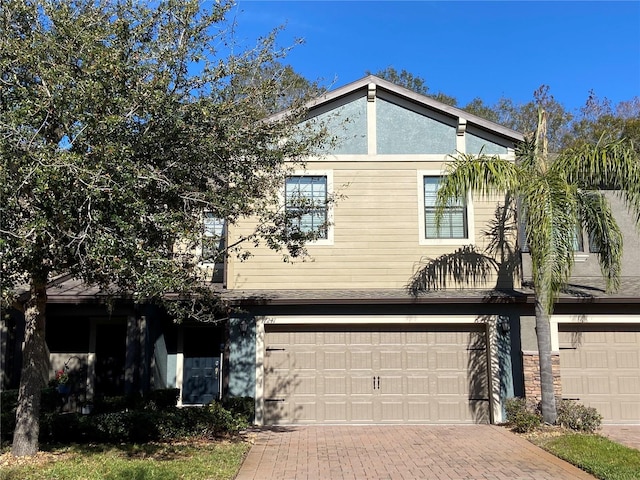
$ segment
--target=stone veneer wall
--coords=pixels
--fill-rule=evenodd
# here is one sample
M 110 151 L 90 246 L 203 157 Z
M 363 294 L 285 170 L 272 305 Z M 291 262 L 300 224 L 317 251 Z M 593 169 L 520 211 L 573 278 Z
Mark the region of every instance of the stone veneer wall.
M 541 399 L 541 387 L 539 365 L 539 357 L 538 352 L 523 352 L 524 395 L 527 399 L 531 399 L 538 403 Z M 554 388 L 556 398 L 562 398 L 562 393 L 560 370 L 560 359 L 559 354 L 552 354 L 552 365 Z

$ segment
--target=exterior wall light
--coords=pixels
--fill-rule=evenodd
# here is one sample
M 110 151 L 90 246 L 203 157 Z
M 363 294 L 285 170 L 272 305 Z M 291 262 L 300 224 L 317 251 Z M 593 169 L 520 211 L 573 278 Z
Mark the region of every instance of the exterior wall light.
M 248 330 L 248 323 L 244 320 L 242 320 L 239 325 L 239 329 L 242 336 L 244 337 L 246 334 Z
M 504 336 L 510 332 L 511 325 L 510 324 L 510 319 L 509 317 L 504 315 L 500 315 L 498 318 L 498 325 L 501 332 Z

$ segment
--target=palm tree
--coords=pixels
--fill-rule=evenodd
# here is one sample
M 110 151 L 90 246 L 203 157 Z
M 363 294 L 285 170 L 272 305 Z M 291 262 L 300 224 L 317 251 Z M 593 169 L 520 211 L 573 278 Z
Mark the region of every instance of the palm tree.
M 497 192 L 506 192 L 511 198 L 518 198 L 521 220 L 532 261 L 533 288 L 535 293 L 536 331 L 540 362 L 542 413 L 545 423 L 554 424 L 557 416 L 552 377 L 550 316 L 553 312 L 555 299 L 567 283 L 572 271 L 574 260 L 574 241 L 577 229 L 582 228 L 597 248 L 602 273 L 609 291 L 617 289 L 620 281 L 622 247 L 623 239 L 608 201 L 602 193 L 602 189 L 613 190 L 622 196 L 637 222 L 640 218 L 640 162 L 631 142 L 624 140 L 597 142 L 562 151 L 553 157 L 548 154 L 546 138 L 546 113 L 540 109 L 537 129 L 533 138 L 525 140 L 516 150 L 516 163 L 495 156 L 460 154 L 449 164 L 439 190 L 436 205 L 436 225 L 438 226 L 447 205 L 471 192 L 486 197 Z

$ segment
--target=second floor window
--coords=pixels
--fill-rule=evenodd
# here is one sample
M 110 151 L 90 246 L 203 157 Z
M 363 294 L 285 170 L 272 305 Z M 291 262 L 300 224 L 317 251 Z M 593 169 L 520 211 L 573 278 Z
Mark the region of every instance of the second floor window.
M 205 212 L 203 214 L 203 227 L 202 250 L 202 261 L 210 263 L 221 263 L 220 254 L 225 248 L 225 221 L 215 216 L 213 212 Z
M 287 177 L 285 187 L 285 204 L 287 213 L 290 218 L 291 225 L 298 228 L 301 232 L 306 233 L 316 232 L 318 239 L 327 239 L 327 176 L 318 176 L 302 175 Z
M 436 230 L 435 219 L 435 208 L 438 190 L 440 185 L 441 176 L 424 176 L 425 239 L 468 239 L 467 208 L 465 202 L 461 201 L 453 202 L 446 207 L 440 223 L 440 228 Z

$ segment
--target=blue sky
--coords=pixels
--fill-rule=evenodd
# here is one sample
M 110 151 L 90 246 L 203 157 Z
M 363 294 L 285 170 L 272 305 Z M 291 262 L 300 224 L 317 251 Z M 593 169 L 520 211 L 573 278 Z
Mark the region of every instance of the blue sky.
M 640 96 L 640 1 L 607 2 L 505 1 L 492 2 L 478 1 L 304 1 L 238 0 L 232 14 L 238 22 L 237 37 L 249 43 L 278 25 L 286 25 L 279 42 L 282 46 L 291 44 L 294 38 L 304 38 L 305 44 L 295 48 L 287 60 L 300 74 L 311 80 L 321 79 L 324 85 L 341 86 L 363 77 L 366 71 L 376 72 L 389 66 L 406 70 L 425 79 L 431 93 L 441 92 L 457 98 L 460 107 L 477 97 L 492 105 L 503 95 L 519 103 L 531 101 L 534 91 L 542 84 L 549 85 L 551 94 L 571 112 L 583 105 L 592 88 L 600 99 L 605 97 L 615 103 Z

